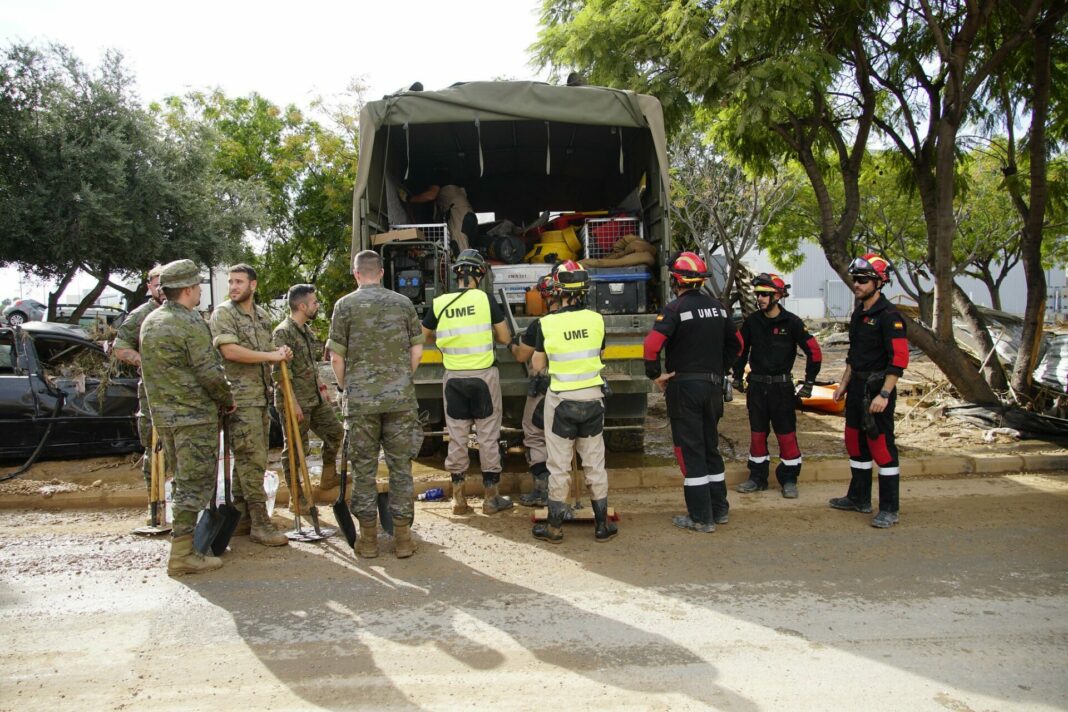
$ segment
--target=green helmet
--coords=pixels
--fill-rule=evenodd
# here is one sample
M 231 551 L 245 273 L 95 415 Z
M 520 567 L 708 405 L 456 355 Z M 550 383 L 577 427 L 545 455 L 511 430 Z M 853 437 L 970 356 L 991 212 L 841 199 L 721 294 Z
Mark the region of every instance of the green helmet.
M 462 250 L 450 268 L 459 275 L 472 275 L 479 279 L 487 273 L 487 264 L 484 258 L 476 249 L 468 249 Z

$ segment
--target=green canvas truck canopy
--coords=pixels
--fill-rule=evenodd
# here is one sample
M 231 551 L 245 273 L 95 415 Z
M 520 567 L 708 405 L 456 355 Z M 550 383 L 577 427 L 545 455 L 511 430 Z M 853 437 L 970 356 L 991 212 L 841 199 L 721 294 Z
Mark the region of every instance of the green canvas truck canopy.
M 367 104 L 360 115 L 359 166 L 354 190 L 353 253 L 366 244 L 368 235 L 388 230 L 390 225 L 407 222 L 396 189 L 401 186 L 418 189 L 429 184 L 458 184 L 465 188 L 476 210 L 521 224 L 548 210 L 598 210 L 626 206 L 643 212 L 647 223 L 663 226 L 658 232 L 666 237 L 668 166 L 661 104 L 655 97 L 622 90 L 591 86 L 571 87 L 524 81 L 462 83 L 439 91 L 404 91 Z

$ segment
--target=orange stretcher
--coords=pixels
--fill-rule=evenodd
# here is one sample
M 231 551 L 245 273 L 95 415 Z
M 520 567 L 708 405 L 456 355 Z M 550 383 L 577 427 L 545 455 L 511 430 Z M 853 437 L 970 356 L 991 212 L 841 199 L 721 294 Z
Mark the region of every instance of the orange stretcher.
M 812 396 L 808 398 L 801 399 L 801 406 L 803 410 L 812 410 L 834 414 L 842 413 L 845 408 L 845 399 L 839 402 L 835 402 L 832 397 L 834 392 L 838 385 L 836 382 L 827 386 L 822 386 L 818 385 L 814 386 Z

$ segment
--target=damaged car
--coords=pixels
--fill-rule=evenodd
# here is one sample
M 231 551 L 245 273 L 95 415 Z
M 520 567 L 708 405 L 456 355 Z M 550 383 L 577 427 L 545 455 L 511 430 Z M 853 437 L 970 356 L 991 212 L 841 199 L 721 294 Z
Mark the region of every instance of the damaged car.
M 127 453 L 141 450 L 136 424 L 138 375 L 127 367 L 115 374 L 102 347 L 80 328 L 72 325 L 44 322 L 28 322 L 17 326 L 0 326 L 0 427 L 5 436 L 0 440 L 0 459 L 28 458 L 39 446 L 43 447 L 41 457 L 57 458 Z

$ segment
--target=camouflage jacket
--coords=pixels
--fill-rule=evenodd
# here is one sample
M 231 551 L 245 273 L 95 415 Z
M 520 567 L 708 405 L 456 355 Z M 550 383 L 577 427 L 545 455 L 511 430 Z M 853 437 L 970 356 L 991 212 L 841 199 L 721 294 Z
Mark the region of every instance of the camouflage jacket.
M 129 349 L 140 352 L 140 331 L 143 323 L 148 316 L 160 306 L 154 299 L 149 299 L 129 313 L 118 328 L 112 349 Z
M 228 300 L 216 308 L 210 321 L 214 344 L 217 349 L 226 344 L 237 344 L 256 352 L 268 352 L 276 349 L 272 346 L 269 317 L 262 308 L 255 306 L 253 314 L 248 314 L 239 306 Z M 236 403 L 240 407 L 266 407 L 270 401 L 272 389 L 272 380 L 268 363 L 245 364 L 222 358 L 223 365 L 233 390 Z
M 274 329 L 272 340 L 274 347 L 288 346 L 293 351 L 293 359 L 287 364 L 296 400 L 301 409 L 308 410 L 324 402 L 318 386 L 321 382 L 319 375 L 319 366 L 323 349 L 323 345 L 307 325 L 300 326 L 288 316 Z M 277 409 L 282 404 L 280 366 L 276 363 L 273 367 L 275 386 L 275 404 Z
M 213 348 L 210 329 L 199 313 L 178 304 L 169 302 L 145 318 L 140 335 L 143 379 L 147 390 L 153 423 L 161 428 L 204 424 L 217 422 L 219 408 L 229 406 L 233 401 L 233 396 L 217 351 Z
M 154 300 L 150 298 L 145 302 L 129 313 L 117 329 L 117 334 L 112 346 L 113 352 L 117 349 L 131 349 L 140 353 L 140 330 L 146 318 L 161 306 Z M 143 378 L 138 383 L 138 395 L 141 411 L 138 415 L 149 415 L 146 409 L 147 399 L 147 394 L 144 387 Z
M 345 360 L 345 416 L 402 411 L 417 408 L 410 362 L 410 348 L 425 341 L 415 310 L 409 299 L 379 285 L 361 287 L 337 301 L 333 311 L 327 347 Z

